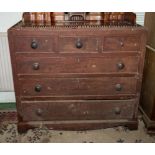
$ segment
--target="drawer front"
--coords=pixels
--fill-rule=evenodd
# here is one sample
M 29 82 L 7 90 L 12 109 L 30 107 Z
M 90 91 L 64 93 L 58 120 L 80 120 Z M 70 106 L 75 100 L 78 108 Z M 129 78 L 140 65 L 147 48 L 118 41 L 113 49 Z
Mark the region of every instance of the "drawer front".
M 103 50 L 106 51 L 118 51 L 116 52 L 121 51 L 135 51 L 139 50 L 140 46 L 139 40 L 140 41 L 138 37 L 134 36 L 130 36 L 128 37 L 105 37 L 104 39 Z
M 35 37 L 37 36 L 32 37 L 34 36 L 30 37 L 20 36 L 18 37 L 16 37 L 15 40 L 15 48 L 16 52 L 53 52 L 54 48 L 54 40 L 53 38 L 55 37 L 47 36 L 41 36 Z
M 99 39 L 94 37 L 82 37 L 78 36 L 74 37 L 70 36 L 61 36 L 63 37 L 59 37 L 59 42 L 58 40 L 59 48 L 59 52 L 64 53 L 77 53 L 86 52 L 93 53 L 97 53 L 99 49 Z
M 93 78 L 50 78 L 30 79 L 21 79 L 20 81 L 21 95 L 24 96 L 71 96 L 69 97 L 76 96 L 94 96 L 98 95 L 103 96 L 109 95 L 107 96 L 123 95 L 127 94 L 132 95 L 136 93 L 136 82 L 137 80 L 133 77 L 103 77 L 97 78 L 91 77 Z
M 20 114 L 20 116 L 23 120 L 24 121 L 42 121 L 47 120 L 45 121 L 56 120 L 90 120 L 115 119 L 132 119 L 134 115 L 135 101 L 136 100 L 113 100 L 115 101 L 109 100 L 105 100 L 100 101 L 96 100 L 86 101 L 75 101 L 69 100 L 63 101 L 59 100 L 61 101 L 46 101 L 30 102 L 32 101 L 26 102 L 22 102 L 22 110 Z
M 109 73 L 134 73 L 138 72 L 138 68 L 139 58 L 138 56 L 119 56 L 103 57 L 77 57 L 73 56 L 59 57 L 54 57 L 46 58 L 36 57 L 30 56 L 32 57 L 17 57 L 16 62 L 17 62 L 18 72 L 20 74 L 53 74 L 78 73 L 96 73 L 100 74 Z

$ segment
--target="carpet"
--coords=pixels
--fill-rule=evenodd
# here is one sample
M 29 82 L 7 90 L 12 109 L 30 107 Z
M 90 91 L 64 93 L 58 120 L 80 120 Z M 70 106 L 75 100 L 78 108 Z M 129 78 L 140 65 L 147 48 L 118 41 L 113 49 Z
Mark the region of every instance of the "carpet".
M 154 143 L 155 141 L 155 134 L 154 136 L 148 135 L 143 122 L 142 119 L 139 119 L 139 125 L 138 130 L 131 131 L 127 128 L 123 127 L 119 127 L 104 129 L 97 130 L 81 131 L 61 131 L 49 130 L 45 127 L 33 129 L 28 130 L 26 133 L 22 134 L 18 134 L 17 129 L 16 122 L 11 122 L 6 120 L 0 123 L 0 142 L 3 143 Z

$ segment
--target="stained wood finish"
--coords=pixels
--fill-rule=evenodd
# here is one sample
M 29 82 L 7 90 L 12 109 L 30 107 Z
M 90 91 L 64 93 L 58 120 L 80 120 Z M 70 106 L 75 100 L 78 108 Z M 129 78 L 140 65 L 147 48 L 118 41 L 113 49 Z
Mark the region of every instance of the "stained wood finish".
M 19 36 L 15 38 L 15 45 L 14 45 L 16 52 L 47 52 L 54 51 L 54 36 Z M 32 43 L 35 43 L 36 44 L 36 48 L 32 48 L 31 45 L 32 47 Z
M 98 57 L 92 56 L 87 56 L 87 57 L 71 55 L 72 56 L 62 56 L 60 55 L 47 57 L 29 56 L 24 55 L 20 56 L 17 55 L 16 60 L 17 62 L 18 74 L 46 74 L 69 74 L 67 73 L 82 74 L 87 73 L 92 74 L 99 73 L 97 74 L 114 73 L 132 73 L 134 74 L 138 72 L 139 56 L 111 56 L 102 56 Z M 34 68 L 36 67 L 33 65 L 38 65 L 38 68 Z M 120 64 L 121 65 L 123 66 L 121 68 Z
M 141 106 L 141 110 L 143 114 L 144 121 L 146 125 L 147 129 L 149 133 L 155 133 L 155 81 L 154 83 L 155 75 L 154 71 L 155 69 L 155 56 L 154 51 L 150 50 L 152 49 L 147 48 L 146 58 L 144 70 L 144 74 L 142 87 L 141 100 L 140 99 Z
M 91 130 L 107 128 L 115 127 L 119 126 L 123 126 L 129 128 L 131 130 L 137 130 L 138 126 L 138 121 L 136 120 L 94 120 L 86 120 L 82 121 L 82 120 L 77 121 L 73 120 L 75 121 L 39 121 L 23 122 L 19 122 L 17 128 L 18 126 L 18 132 L 22 133 L 27 131 L 29 129 L 33 129 L 40 126 L 45 127 L 52 130 L 71 130 L 76 131 Z
M 66 13 L 60 12 L 25 12 L 24 11 L 22 20 L 24 26 L 39 26 L 37 25 L 45 26 L 49 26 L 53 25 L 53 23 L 61 20 L 61 21 L 65 20 L 66 21 L 71 22 L 74 24 L 78 22 L 82 22 L 86 21 L 87 22 L 90 20 L 96 20 L 101 19 L 103 23 L 107 23 L 114 24 L 114 23 L 120 25 L 124 24 L 129 25 L 135 25 L 136 23 L 136 14 L 131 12 L 92 12 L 64 12 Z M 67 24 L 69 23 L 64 23 Z
M 99 44 L 98 46 L 99 38 L 97 38 L 90 36 L 86 37 L 80 36 L 62 36 L 60 37 L 59 38 L 59 42 L 58 40 L 59 46 L 59 51 L 62 52 L 74 52 L 72 53 L 79 52 L 98 52 Z M 78 42 L 79 43 L 81 43 L 81 47 L 77 47 Z
M 138 37 L 134 36 L 130 37 L 125 36 L 119 37 L 115 36 L 107 37 L 105 35 L 105 39 L 102 35 L 102 38 L 93 36 L 83 37 L 85 36 L 65 36 L 61 35 L 58 39 L 57 43 L 55 40 L 56 39 L 53 35 L 52 37 L 48 36 L 26 36 L 28 37 L 23 36 L 17 37 L 16 40 L 15 48 L 17 52 L 55 52 L 55 48 L 54 47 L 56 42 L 56 47 L 60 48 L 57 50 L 62 53 L 81 53 L 85 52 L 92 53 L 96 53 L 100 52 L 100 50 L 105 52 L 108 51 L 135 51 L 139 50 L 140 44 L 139 46 L 139 41 Z M 33 48 L 31 47 L 33 42 L 36 43 L 37 47 L 35 48 Z M 78 43 L 81 43 L 81 47 L 80 48 L 78 47 L 77 46 Z M 102 48 L 101 50 L 100 45 L 102 42 Z
M 109 50 L 116 51 L 135 51 L 139 50 L 140 46 L 138 37 L 136 36 L 127 36 L 117 37 L 113 36 L 115 37 L 105 37 L 104 41 L 103 48 L 106 52 L 106 50 L 109 51 Z
M 142 86 L 141 101 L 140 100 L 141 106 L 141 110 L 143 114 L 143 118 L 145 125 L 146 123 L 147 132 L 153 134 L 155 134 L 155 31 L 154 27 L 155 23 L 155 13 L 151 13 L 147 12 L 145 16 L 145 22 L 144 24 L 148 30 L 148 36 L 147 43 L 146 54 L 144 70 L 143 82 Z
M 99 101 L 101 100 L 95 101 L 92 100 L 88 101 L 77 101 L 67 100 L 65 101 L 52 101 L 26 102 L 22 102 L 22 112 L 20 113 L 20 117 L 21 117 L 23 121 L 42 121 L 63 120 L 93 120 L 98 120 L 123 119 L 132 119 L 134 115 L 134 110 L 136 101 L 134 100 L 121 100 L 123 101 L 117 100 L 112 100 Z M 30 113 L 29 114 L 29 115 L 26 114 Z
M 137 112 L 139 101 L 145 53 L 146 32 L 145 28 L 138 26 L 106 26 L 101 22 L 88 22 L 87 25 L 74 25 L 67 23 L 54 23 L 49 27 L 23 27 L 20 22 L 8 30 L 10 50 L 13 72 L 18 114 L 18 131 L 24 131 L 30 128 L 38 127 L 40 123 L 51 129 L 81 130 L 103 128 L 122 125 L 127 126 L 133 129 L 137 129 Z
M 136 85 L 137 81 L 136 78 L 132 77 L 125 77 L 127 78 L 121 77 L 99 77 L 97 78 L 55 78 L 31 79 L 22 79 L 20 80 L 20 84 L 21 96 L 79 96 L 77 95 L 86 96 L 93 96 L 97 95 L 104 96 L 112 95 L 114 96 L 128 94 L 135 94 L 136 92 Z M 41 88 L 37 92 L 36 88 L 37 86 Z

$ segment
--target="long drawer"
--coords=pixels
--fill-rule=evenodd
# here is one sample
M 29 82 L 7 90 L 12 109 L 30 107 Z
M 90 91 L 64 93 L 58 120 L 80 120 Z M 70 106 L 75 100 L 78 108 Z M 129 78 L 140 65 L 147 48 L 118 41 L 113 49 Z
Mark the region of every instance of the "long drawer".
M 72 74 L 79 73 L 99 73 L 97 74 L 102 73 L 102 74 L 109 73 L 136 73 L 138 72 L 138 68 L 139 58 L 138 56 L 107 56 L 97 57 L 87 56 L 87 57 L 71 55 L 73 56 L 67 56 L 47 57 L 20 56 L 22 55 L 18 56 L 17 56 L 16 60 L 17 64 L 17 70 L 18 74 L 57 74 L 74 73 Z
M 94 96 L 98 95 L 102 96 L 109 95 L 114 95 L 112 96 L 123 94 L 121 95 L 129 94 L 127 95 L 135 94 L 136 92 L 137 82 L 136 78 L 132 77 L 96 77 L 93 77 L 89 78 L 37 78 L 30 79 L 28 78 L 24 78 L 20 80 L 20 87 L 21 95 L 24 96 L 77 96 L 81 95 L 88 96 Z
M 24 102 L 21 103 L 22 109 L 19 114 L 23 121 L 42 121 L 47 120 L 45 121 L 56 120 L 87 120 L 92 119 L 90 120 L 115 119 L 132 119 L 134 115 L 134 111 L 136 100 L 93 100 L 87 101 L 81 100 L 77 101 L 59 100 L 61 101 L 56 100 L 58 101 L 40 101 L 34 102 L 30 101 Z

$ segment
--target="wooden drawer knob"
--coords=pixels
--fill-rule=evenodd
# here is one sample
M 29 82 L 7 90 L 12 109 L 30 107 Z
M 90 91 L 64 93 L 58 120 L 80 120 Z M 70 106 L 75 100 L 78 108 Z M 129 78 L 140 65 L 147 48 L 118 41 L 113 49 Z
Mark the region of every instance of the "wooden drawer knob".
M 42 86 L 38 84 L 35 86 L 35 91 L 38 92 L 40 92 L 42 88 Z
M 120 62 L 118 64 L 117 62 L 117 67 L 120 71 L 121 70 L 125 67 L 124 63 Z
M 115 87 L 116 91 L 121 91 L 122 89 L 122 88 L 121 84 L 116 84 Z
M 116 107 L 115 110 L 115 114 L 117 114 L 117 115 L 121 113 L 121 109 L 118 107 Z
M 40 65 L 38 65 L 40 64 L 36 62 L 35 64 L 34 62 L 32 66 L 34 70 L 38 70 Z
M 124 43 L 122 42 L 120 42 L 120 46 L 123 47 L 124 45 Z
M 36 114 L 39 116 L 41 116 L 43 112 L 42 109 L 39 108 L 36 110 Z
M 31 44 L 31 48 L 33 49 L 37 49 L 38 48 L 38 44 L 34 39 Z
M 83 44 L 81 40 L 79 38 L 76 43 L 76 48 L 78 48 L 78 49 L 83 47 Z

